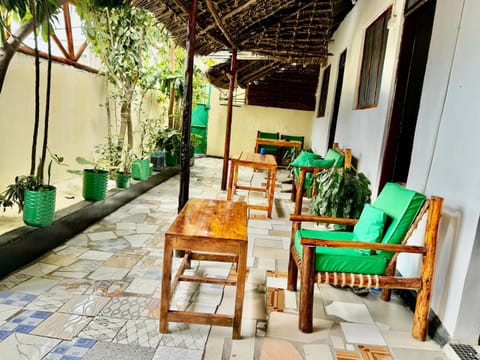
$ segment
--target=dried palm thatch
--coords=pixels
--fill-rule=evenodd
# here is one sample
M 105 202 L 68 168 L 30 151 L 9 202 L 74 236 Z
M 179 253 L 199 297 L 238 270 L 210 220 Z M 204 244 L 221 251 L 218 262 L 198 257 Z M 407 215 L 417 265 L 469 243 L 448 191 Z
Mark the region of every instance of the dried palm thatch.
M 352 0 L 315 0 L 311 1 L 301 0 L 198 0 L 197 21 L 195 51 L 196 55 L 207 55 L 220 51 L 234 48 L 240 51 L 248 51 L 262 55 L 269 59 L 284 63 L 319 64 L 328 56 L 328 45 L 331 34 L 352 7 Z M 148 9 L 170 31 L 176 43 L 182 46 L 186 43 L 186 32 L 190 0 L 133 0 L 134 5 Z

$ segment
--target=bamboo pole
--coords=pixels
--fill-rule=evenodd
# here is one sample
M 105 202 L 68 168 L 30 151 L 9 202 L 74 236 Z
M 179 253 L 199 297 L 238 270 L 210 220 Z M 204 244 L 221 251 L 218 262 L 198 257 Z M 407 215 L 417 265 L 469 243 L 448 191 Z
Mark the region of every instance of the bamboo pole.
M 228 171 L 228 164 L 230 152 L 231 126 L 232 121 L 233 101 L 233 96 L 236 84 L 237 66 L 237 49 L 232 49 L 231 62 L 229 93 L 227 113 L 226 126 L 223 167 L 221 189 L 226 190 Z
M 197 13 L 197 0 L 192 0 L 190 5 L 189 14 L 188 29 L 186 47 L 187 53 L 185 71 L 185 85 L 183 105 L 183 123 L 182 128 L 181 159 L 180 187 L 178 207 L 178 213 L 182 209 L 188 200 L 189 196 L 190 164 L 190 137 L 191 127 L 193 80 L 193 70 L 195 39 L 195 32 Z

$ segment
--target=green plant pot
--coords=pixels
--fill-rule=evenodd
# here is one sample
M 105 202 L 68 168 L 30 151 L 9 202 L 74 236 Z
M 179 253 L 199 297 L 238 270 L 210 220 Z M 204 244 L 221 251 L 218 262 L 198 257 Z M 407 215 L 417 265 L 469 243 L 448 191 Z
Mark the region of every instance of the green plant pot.
M 108 178 L 108 171 L 102 170 L 85 169 L 83 172 L 83 198 L 86 200 L 95 201 L 99 201 L 104 199 L 106 195 Z
M 53 186 L 46 186 L 41 190 L 37 191 L 25 190 L 24 206 L 23 213 L 23 220 L 26 225 L 39 227 L 48 226 L 53 222 L 55 213 L 56 188 Z
M 178 154 L 170 152 L 166 152 L 166 165 L 169 166 L 175 166 L 179 164 L 180 162 L 180 158 Z
M 136 180 L 146 180 L 151 176 L 150 161 L 147 159 L 139 159 L 132 162 L 132 178 Z
M 116 187 L 118 188 L 122 188 L 126 189 L 130 187 L 130 183 L 131 175 L 128 173 L 121 172 L 117 172 L 116 175 Z

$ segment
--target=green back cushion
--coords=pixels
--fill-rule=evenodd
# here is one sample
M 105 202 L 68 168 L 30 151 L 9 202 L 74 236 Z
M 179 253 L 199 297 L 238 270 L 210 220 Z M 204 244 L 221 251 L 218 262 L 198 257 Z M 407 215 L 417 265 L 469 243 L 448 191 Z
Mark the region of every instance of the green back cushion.
M 386 261 L 384 257 L 377 255 L 369 255 L 360 253 L 354 249 L 342 248 L 330 248 L 317 246 L 315 249 L 316 254 L 315 259 L 315 270 L 327 272 L 341 272 L 365 274 L 379 275 L 385 273 Z M 295 247 L 301 258 L 302 254 L 302 246 L 300 242 L 301 237 L 313 238 L 327 240 L 333 240 L 354 241 L 353 236 L 353 232 L 335 231 L 324 231 L 303 229 L 297 231 L 295 239 Z
M 332 160 L 334 161 L 333 166 L 336 167 L 342 167 L 344 162 L 344 155 L 343 155 L 332 149 L 330 149 L 327 152 L 326 156 L 325 154 L 325 160 Z
M 294 171 L 297 179 L 299 176 L 299 167 L 331 167 L 335 161 L 332 159 L 322 159 L 320 155 L 310 152 L 306 151 L 302 151 L 300 154 L 291 164 L 294 168 Z M 304 189 L 308 192 L 312 184 L 312 173 L 307 173 L 305 179 Z
M 297 158 L 291 163 L 292 166 L 297 167 L 310 167 L 313 161 L 318 160 L 316 161 L 321 160 L 321 156 L 312 152 L 305 151 L 301 151 L 301 152 Z
M 391 218 L 391 223 L 385 233 L 381 242 L 389 244 L 399 244 L 403 239 L 407 231 L 424 203 L 426 196 L 420 193 L 405 188 L 396 183 L 387 183 L 373 204 L 377 208 L 383 210 L 386 215 Z M 390 260 L 394 253 L 381 251 L 380 254 Z
M 353 232 L 353 239 L 357 241 L 368 242 L 380 242 L 382 238 L 384 227 L 386 220 L 386 215 L 383 210 L 377 208 L 369 204 L 365 204 L 361 214 L 357 223 L 354 227 Z M 357 253 L 358 252 L 366 254 L 370 254 L 372 251 L 369 250 L 357 249 Z

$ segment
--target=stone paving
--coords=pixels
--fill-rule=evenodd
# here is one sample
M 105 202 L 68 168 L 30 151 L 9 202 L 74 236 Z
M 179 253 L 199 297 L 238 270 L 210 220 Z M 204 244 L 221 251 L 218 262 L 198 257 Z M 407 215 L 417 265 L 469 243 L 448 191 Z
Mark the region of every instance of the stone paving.
M 159 334 L 158 324 L 164 233 L 176 215 L 179 185 L 178 175 L 141 196 L 27 266 L 0 280 L 0 359 L 7 359 L 163 359 L 329 359 L 446 359 L 439 345 L 431 340 L 419 342 L 411 338 L 412 312 L 395 296 L 390 303 L 381 302 L 376 292 L 360 297 L 345 289 L 321 286 L 315 288 L 314 333 L 305 335 L 297 330 L 297 294 L 285 290 L 290 226 L 288 216 L 294 207 L 285 191 L 291 186 L 281 182 L 288 179 L 288 171 L 280 170 L 277 179 L 273 219 L 267 219 L 264 211 L 249 211 L 249 269 L 245 298 L 241 340 L 231 340 L 231 328 L 170 323 L 170 334 Z M 180 283 L 172 300 L 172 308 L 209 312 L 233 313 L 234 288 L 215 285 Z M 222 159 L 197 158 L 191 170 L 190 197 L 226 199 L 226 192 L 220 190 Z M 223 277 L 231 274 L 231 264 L 208 262 L 193 262 L 191 272 Z M 240 181 L 261 184 L 266 174 L 245 169 L 238 174 Z M 265 202 L 263 194 L 239 191 L 234 200 L 244 200 L 250 203 Z

